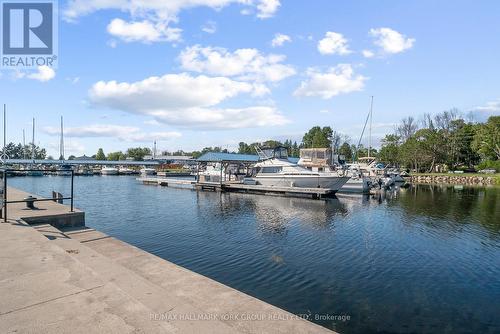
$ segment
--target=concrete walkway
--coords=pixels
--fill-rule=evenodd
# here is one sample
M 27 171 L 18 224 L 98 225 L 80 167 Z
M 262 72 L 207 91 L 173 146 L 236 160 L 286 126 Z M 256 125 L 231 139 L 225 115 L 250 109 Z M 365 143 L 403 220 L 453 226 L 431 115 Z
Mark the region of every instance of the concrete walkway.
M 44 222 L 30 226 L 18 218 L 0 224 L 0 324 L 0 333 L 262 333 L 333 333 L 326 329 L 304 320 L 278 308 L 181 267 L 92 229 L 81 227 L 66 228 L 62 231 Z M 20 208 L 21 216 L 28 217 L 30 213 Z M 47 213 L 56 215 L 47 207 Z

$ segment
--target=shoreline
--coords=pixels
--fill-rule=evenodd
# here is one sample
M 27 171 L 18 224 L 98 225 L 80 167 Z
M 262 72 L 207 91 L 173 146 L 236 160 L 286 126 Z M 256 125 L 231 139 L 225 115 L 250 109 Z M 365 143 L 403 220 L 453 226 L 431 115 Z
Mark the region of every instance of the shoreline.
M 500 185 L 500 178 L 499 174 L 483 175 L 473 174 L 469 175 L 465 174 L 440 174 L 427 173 L 421 174 L 411 175 L 409 178 L 411 183 L 432 184 L 439 184 L 462 185 L 466 185 L 489 186 Z

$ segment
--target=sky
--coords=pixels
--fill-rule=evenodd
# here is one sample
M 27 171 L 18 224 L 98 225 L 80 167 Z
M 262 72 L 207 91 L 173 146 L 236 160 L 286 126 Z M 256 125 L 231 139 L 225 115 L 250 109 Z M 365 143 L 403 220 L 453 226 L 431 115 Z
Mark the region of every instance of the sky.
M 159 150 L 198 150 L 208 145 L 235 149 L 240 141 L 249 142 L 290 139 L 300 141 L 304 133 L 314 125 L 328 126 L 350 137 L 353 144 L 358 142 L 370 104 L 370 97 L 374 95 L 372 135 L 375 146 L 405 116 L 418 118 L 425 113 L 436 113 L 453 108 L 472 114 L 476 121 L 484 121 L 489 115 L 500 115 L 500 1 L 433 1 L 235 0 L 60 0 L 58 4 L 58 68 L 41 67 L 30 71 L 0 69 L 0 103 L 7 104 L 7 141 L 21 142 L 24 128 L 27 142 L 31 140 L 31 118 L 36 118 L 36 144 L 46 148 L 49 154 L 57 157 L 59 150 L 59 118 L 64 117 L 66 155 L 95 154 L 100 146 L 106 153 L 139 146 L 152 147 L 155 139 Z

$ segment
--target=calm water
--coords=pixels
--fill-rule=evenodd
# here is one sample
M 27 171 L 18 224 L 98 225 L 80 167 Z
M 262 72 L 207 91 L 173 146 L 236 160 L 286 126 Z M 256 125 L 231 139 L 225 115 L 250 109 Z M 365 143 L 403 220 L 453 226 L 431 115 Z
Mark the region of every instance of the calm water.
M 351 318 L 345 321 L 315 321 L 324 326 L 346 333 L 500 333 L 500 188 L 470 188 L 435 186 L 419 186 L 376 199 L 357 197 L 320 201 L 241 194 L 222 194 L 142 185 L 132 177 L 76 177 L 76 206 L 86 211 L 87 225 L 123 240 L 166 259 L 297 314 L 310 314 L 313 321 L 316 314 L 347 315 Z M 26 178 L 9 179 L 10 185 L 45 196 L 54 190 L 69 194 L 69 178 L 60 177 Z

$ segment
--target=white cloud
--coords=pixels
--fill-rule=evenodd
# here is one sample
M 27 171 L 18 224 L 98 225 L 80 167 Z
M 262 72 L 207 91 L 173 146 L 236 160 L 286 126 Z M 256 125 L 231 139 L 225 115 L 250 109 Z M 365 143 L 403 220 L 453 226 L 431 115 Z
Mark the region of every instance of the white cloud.
M 352 66 L 348 64 L 340 64 L 335 67 L 331 67 L 324 73 L 316 69 L 312 68 L 307 71 L 308 79 L 302 82 L 299 88 L 295 90 L 294 95 L 299 96 L 318 96 L 324 99 L 329 99 L 340 94 L 346 94 L 351 92 L 360 91 L 364 88 L 364 82 L 368 79 L 361 75 L 355 75 Z
M 140 141 L 163 140 L 167 140 L 181 137 L 181 133 L 173 131 L 167 132 L 158 132 L 146 133 L 142 132 L 140 128 L 129 126 L 113 125 L 96 124 L 92 125 L 75 127 L 69 127 L 65 128 L 65 136 L 68 137 L 88 138 L 92 137 L 99 138 L 105 137 L 116 138 L 125 141 Z M 46 127 L 41 130 L 50 135 L 59 135 L 60 128 L 52 127 Z
M 346 38 L 342 34 L 334 32 L 326 32 L 325 37 L 318 42 L 317 48 L 320 53 L 324 55 L 331 54 L 346 55 L 351 53 L 348 46 L 348 42 Z
M 190 108 L 180 111 L 173 110 L 173 111 L 164 110 L 152 113 L 161 122 L 181 126 L 197 127 L 209 130 L 224 129 L 238 129 L 243 128 L 266 127 L 282 125 L 289 123 L 287 119 L 273 107 L 267 106 L 255 106 L 243 108 Z
M 260 19 L 268 18 L 274 16 L 274 15 L 278 9 L 279 6 L 281 5 L 279 0 L 259 0 L 257 4 L 257 8 L 258 12 L 257 17 L 262 18 Z
M 277 32 L 271 42 L 271 46 L 273 47 L 277 47 L 281 46 L 286 42 L 291 42 L 292 40 L 290 36 L 284 34 L 278 33 Z
M 127 42 L 136 42 L 138 41 L 146 43 L 165 41 L 171 42 L 180 40 L 182 30 L 178 28 L 171 28 L 163 23 L 154 23 L 148 20 L 127 22 L 119 18 L 113 19 L 107 27 L 108 33 Z
M 132 20 L 131 22 L 127 22 L 122 19 L 107 29 L 115 32 L 114 36 L 122 37 L 127 41 L 140 41 L 141 36 L 145 36 L 148 42 L 169 41 L 175 41 L 180 39 L 181 30 L 178 28 L 171 28 L 170 25 L 175 24 L 179 22 L 178 14 L 183 10 L 198 7 L 206 7 L 218 10 L 231 4 L 239 4 L 256 10 L 256 16 L 262 19 L 272 17 L 275 13 L 280 5 L 279 0 L 162 0 L 153 0 L 149 1 L 141 0 L 69 0 L 63 11 L 63 18 L 68 21 L 74 21 L 80 17 L 101 10 L 118 10 L 129 14 Z
M 84 154 L 85 150 L 85 146 L 81 143 L 78 141 L 69 139 L 65 141 L 64 145 L 65 151 L 65 156 L 67 159 L 70 155 L 74 155 L 79 156 Z M 49 151 L 49 153 L 51 153 L 53 157 L 57 158 L 59 157 L 59 153 L 60 143 L 58 142 L 51 142 L 47 144 Z
M 96 106 L 104 107 L 151 116 L 159 122 L 179 126 L 212 129 L 238 128 L 281 125 L 287 122 L 286 118 L 273 107 L 265 106 L 255 106 L 240 108 L 220 108 L 216 106 L 226 100 L 241 94 L 255 94 L 256 89 L 261 91 L 262 87 L 244 82 L 236 81 L 223 77 L 209 77 L 202 75 L 194 77 L 182 72 L 182 74 L 168 74 L 161 77 L 152 77 L 133 83 L 111 81 L 107 82 L 101 81 L 93 85 L 89 92 L 89 99 Z
M 241 80 L 252 80 L 277 82 L 295 74 L 295 70 L 292 66 L 281 63 L 287 58 L 283 55 L 277 55 L 273 54 L 267 55 L 263 55 L 256 49 L 237 49 L 233 53 L 223 48 L 207 47 L 203 47 L 199 45 L 195 45 L 182 51 L 179 57 L 182 68 L 190 71 L 215 75 L 234 76 Z
M 203 31 L 207 33 L 212 34 L 216 32 L 217 30 L 217 25 L 215 21 L 210 21 L 212 20 L 208 21 L 201 27 L 202 31 Z
M 472 109 L 475 111 L 490 113 L 496 113 L 500 112 L 500 98 L 499 100 L 487 102 L 486 104 L 482 106 L 478 106 Z
M 36 72 L 29 74 L 27 74 L 24 72 L 19 71 L 15 72 L 14 76 L 16 79 L 20 79 L 25 77 L 29 79 L 37 80 L 43 82 L 49 81 L 50 80 L 54 78 L 56 74 L 54 70 L 50 67 L 49 67 L 45 65 L 38 67 Z
M 152 77 L 133 83 L 110 81 L 106 82 L 100 81 L 93 85 L 89 93 L 90 99 L 94 103 L 116 109 L 125 110 L 146 110 L 173 109 L 195 107 L 204 107 L 216 105 L 224 100 L 235 96 L 241 93 L 253 93 L 253 88 L 252 84 L 236 81 L 222 77 L 209 77 L 202 75 L 194 77 L 184 73 L 179 74 L 168 74 L 161 77 Z
M 323 113 L 329 113 L 330 111 L 326 109 L 322 109 L 324 110 L 321 110 L 318 112 Z
M 147 125 L 155 126 L 159 126 L 162 124 L 156 120 L 152 119 L 153 120 L 145 120 L 143 123 Z
M 382 52 L 386 54 L 393 54 L 400 53 L 413 47 L 415 40 L 414 38 L 409 38 L 402 34 L 392 29 L 388 28 L 378 28 L 376 29 L 371 29 L 369 33 L 374 39 L 374 44 L 381 48 Z
M 373 51 L 369 50 L 363 50 L 362 53 L 365 58 L 371 58 L 375 56 L 375 53 Z

